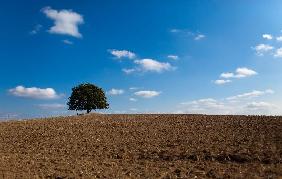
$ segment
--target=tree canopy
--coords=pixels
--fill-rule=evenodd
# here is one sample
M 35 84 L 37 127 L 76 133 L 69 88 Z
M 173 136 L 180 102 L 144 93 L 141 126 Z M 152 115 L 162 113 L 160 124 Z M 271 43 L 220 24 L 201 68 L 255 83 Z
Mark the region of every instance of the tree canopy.
M 72 93 L 67 104 L 69 106 L 69 110 L 86 110 L 88 114 L 89 113 L 93 110 L 100 109 L 107 109 L 109 108 L 109 104 L 107 103 L 107 99 L 103 90 L 103 89 L 93 84 L 88 83 L 84 83 L 72 88 Z

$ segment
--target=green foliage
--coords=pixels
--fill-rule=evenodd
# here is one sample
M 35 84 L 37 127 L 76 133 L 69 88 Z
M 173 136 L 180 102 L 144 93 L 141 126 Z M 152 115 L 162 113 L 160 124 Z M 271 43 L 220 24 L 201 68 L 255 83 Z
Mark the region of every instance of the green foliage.
M 86 110 L 88 114 L 91 110 L 102 109 L 108 109 L 109 105 L 107 102 L 107 99 L 103 90 L 103 89 L 89 83 L 84 83 L 86 84 L 81 84 L 73 88 L 72 89 L 72 93 L 67 104 L 69 106 L 69 110 Z

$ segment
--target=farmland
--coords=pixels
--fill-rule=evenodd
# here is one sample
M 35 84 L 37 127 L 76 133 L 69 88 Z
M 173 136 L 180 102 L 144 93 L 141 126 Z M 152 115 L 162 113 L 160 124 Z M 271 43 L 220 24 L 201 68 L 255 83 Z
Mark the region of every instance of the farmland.
M 0 122 L 0 178 L 196 178 L 277 178 L 282 177 L 282 117 L 252 116 L 228 116 L 153 114 L 127 115 L 112 115 L 93 114 L 84 116 L 64 117 L 4 122 Z

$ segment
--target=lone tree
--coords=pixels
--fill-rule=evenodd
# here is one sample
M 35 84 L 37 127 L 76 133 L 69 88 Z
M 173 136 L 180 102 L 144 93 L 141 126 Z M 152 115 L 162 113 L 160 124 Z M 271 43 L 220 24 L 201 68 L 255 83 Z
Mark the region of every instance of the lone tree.
M 72 93 L 67 104 L 69 106 L 69 110 L 86 110 L 88 114 L 89 113 L 93 110 L 100 109 L 108 109 L 109 105 L 107 102 L 107 99 L 103 90 L 103 89 L 89 83 L 84 83 L 72 88 Z

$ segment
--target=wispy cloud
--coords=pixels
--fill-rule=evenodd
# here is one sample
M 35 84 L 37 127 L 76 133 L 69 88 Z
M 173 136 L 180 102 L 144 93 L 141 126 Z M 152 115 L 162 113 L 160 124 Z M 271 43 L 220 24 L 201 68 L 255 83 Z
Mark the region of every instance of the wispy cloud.
M 160 95 L 161 92 L 157 91 L 153 91 L 147 90 L 149 91 L 143 90 L 145 91 L 138 91 L 134 93 L 137 97 L 138 96 L 145 98 L 152 98 Z
M 268 89 L 264 91 L 254 90 L 250 92 L 245 93 L 234 96 L 228 97 L 225 99 L 230 100 L 237 100 L 248 99 L 262 96 L 268 94 L 273 94 L 274 92 L 273 90 L 269 89 Z
M 109 49 L 108 51 L 115 57 L 119 59 L 123 58 L 134 59 L 136 56 L 136 54 L 132 52 L 127 50 L 123 50 Z
M 226 109 L 226 108 L 223 103 L 216 100 L 217 99 L 209 98 L 203 98 L 205 99 L 201 99 L 187 102 L 182 102 L 181 105 L 182 111 L 185 113 L 198 113 L 215 114 L 219 112 L 217 111 L 227 112 Z
M 84 22 L 83 16 L 71 10 L 67 10 L 65 9 L 61 10 L 57 10 L 53 9 L 50 7 L 46 7 L 42 9 L 42 12 L 49 18 L 53 20 L 54 20 L 54 26 L 53 26 L 49 29 L 49 33 L 56 34 L 69 35 L 77 38 L 81 38 L 82 36 L 78 29 L 78 25 L 83 24 Z
M 55 103 L 51 104 L 39 104 L 38 106 L 42 109 L 50 110 L 51 108 L 51 110 L 56 109 L 61 109 L 66 108 L 66 105 L 64 104 Z
M 174 34 L 179 34 L 185 36 L 189 36 L 193 38 L 194 40 L 198 41 L 203 39 L 207 36 L 203 34 L 198 32 L 193 32 L 187 29 L 182 29 L 172 28 L 174 29 L 170 29 L 170 32 Z
M 34 87 L 27 88 L 23 86 L 17 86 L 17 87 L 10 89 L 9 92 L 11 94 L 18 97 L 32 98 L 39 99 L 55 99 L 59 97 L 59 96 L 53 88 L 45 88 L 45 89 Z
M 72 41 L 65 39 L 66 40 L 62 40 L 62 42 L 68 45 L 72 45 L 74 43 Z
M 194 40 L 201 40 L 205 38 L 206 36 L 203 34 L 197 34 L 194 38 Z
M 275 93 L 271 90 L 260 91 L 254 90 L 251 92 L 245 93 L 222 99 L 207 98 L 195 100 L 194 101 L 182 102 L 176 111 L 177 113 L 181 113 L 214 114 L 278 114 L 277 106 L 271 103 L 264 101 L 251 101 L 255 98 L 258 98 L 264 95 L 269 94 Z
M 266 112 L 271 110 L 277 108 L 277 106 L 273 104 L 266 102 L 251 102 L 249 103 L 244 107 L 251 111 L 259 112 L 263 114 L 266 113 Z
M 141 87 L 130 87 L 129 90 L 136 90 L 141 89 Z
M 41 30 L 42 26 L 41 24 L 37 24 L 30 33 L 30 34 L 35 35 L 36 34 Z
M 168 55 L 167 58 L 174 60 L 178 60 L 180 58 L 176 55 Z
M 133 68 L 123 68 L 122 71 L 126 74 L 131 74 L 135 72 L 137 70 Z
M 122 89 L 118 89 L 112 88 L 109 92 L 108 90 L 108 94 L 111 95 L 120 95 L 124 93 L 124 90 Z
M 129 98 L 130 101 L 136 102 L 138 100 L 135 98 Z

